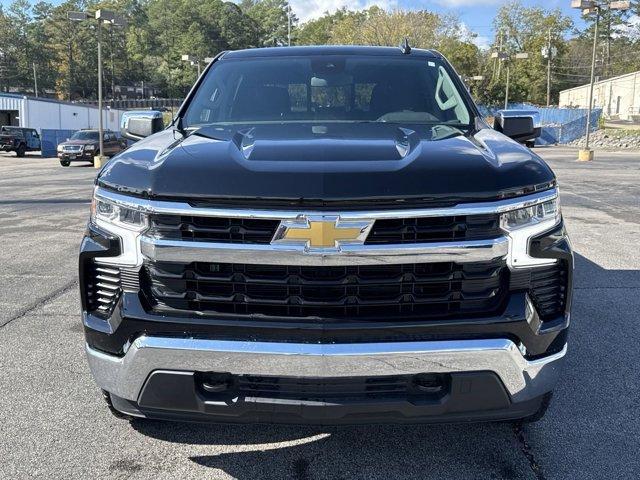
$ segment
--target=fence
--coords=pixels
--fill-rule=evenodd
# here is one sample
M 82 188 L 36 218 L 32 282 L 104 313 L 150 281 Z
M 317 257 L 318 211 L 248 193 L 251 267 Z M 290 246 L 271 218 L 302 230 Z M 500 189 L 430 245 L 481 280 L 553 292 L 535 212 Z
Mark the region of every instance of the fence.
M 130 110 L 134 109 L 156 109 L 177 110 L 182 103 L 184 99 L 180 98 L 155 98 L 151 99 L 113 99 L 104 101 L 104 106 L 116 109 Z M 92 100 L 90 101 L 77 102 L 92 105 L 97 105 L 96 101 Z
M 41 152 L 43 157 L 55 157 L 57 153 L 57 145 L 63 142 L 72 136 L 75 130 L 65 130 L 43 129 L 41 131 Z
M 582 137 L 586 132 L 587 109 L 562 108 L 552 107 L 537 107 L 530 104 L 518 103 L 520 104 L 510 104 L 508 109 L 518 109 L 535 110 L 540 113 L 542 128 L 541 136 L 536 141 L 536 145 L 565 144 Z M 602 114 L 602 109 L 597 108 L 592 111 L 591 120 L 591 131 L 597 130 Z M 500 109 L 491 107 L 479 106 L 481 113 L 486 116 L 492 116 Z

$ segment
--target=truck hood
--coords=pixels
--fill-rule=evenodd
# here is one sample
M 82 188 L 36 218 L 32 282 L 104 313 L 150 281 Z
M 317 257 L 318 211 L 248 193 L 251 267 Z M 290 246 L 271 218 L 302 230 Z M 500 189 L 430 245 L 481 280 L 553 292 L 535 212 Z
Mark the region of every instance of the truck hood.
M 99 141 L 97 140 L 93 140 L 87 139 L 89 140 L 68 140 L 64 142 L 61 142 L 60 146 L 61 145 L 91 145 L 99 143 Z
M 142 140 L 110 161 L 99 174 L 98 184 L 111 189 L 152 198 L 187 200 L 193 202 L 237 202 L 242 205 L 260 202 L 312 203 L 316 205 L 327 205 L 336 202 L 373 203 L 452 203 L 495 199 L 527 193 L 556 180 L 550 168 L 530 150 L 489 128 L 482 128 L 470 136 L 449 127 L 416 126 L 400 128 L 396 125 L 377 123 L 373 124 L 286 125 L 264 125 L 242 128 L 203 128 L 185 137 L 176 131 L 169 129 Z

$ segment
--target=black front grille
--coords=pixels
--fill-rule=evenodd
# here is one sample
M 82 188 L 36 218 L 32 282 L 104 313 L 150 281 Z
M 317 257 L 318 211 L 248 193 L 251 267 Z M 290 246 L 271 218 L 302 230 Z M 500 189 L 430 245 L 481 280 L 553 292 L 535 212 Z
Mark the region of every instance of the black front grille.
M 400 244 L 471 240 L 496 238 L 503 234 L 500 228 L 499 215 L 485 215 L 453 216 L 376 220 L 372 229 L 365 244 Z
M 503 260 L 491 262 L 460 264 L 449 262 L 425 264 L 323 267 L 277 266 L 197 262 L 188 264 L 151 262 L 145 264 L 142 276 L 142 288 L 151 304 L 157 310 L 173 309 L 214 314 L 261 315 L 276 317 L 314 318 L 319 320 L 342 319 L 370 319 L 391 320 L 399 318 L 454 318 L 460 316 L 489 315 L 496 312 L 502 305 L 508 291 L 508 271 Z
M 270 220 L 239 218 L 209 217 L 169 215 L 152 215 L 150 219 L 150 227 L 149 234 L 157 238 L 187 241 L 201 241 L 246 244 L 269 244 L 272 239 L 279 224 L 279 220 Z
M 463 240 L 488 239 L 499 237 L 503 234 L 500 228 L 498 215 L 472 215 L 462 216 L 432 217 L 376 220 L 367 239 L 365 244 L 403 244 Z M 149 234 L 157 238 L 188 241 L 202 241 L 245 244 L 270 244 L 279 224 L 279 220 L 169 215 L 151 215 Z
M 553 319 L 563 314 L 566 306 L 567 296 L 568 266 L 566 261 L 560 261 L 549 267 L 531 268 L 530 289 L 530 294 L 539 316 L 543 320 Z

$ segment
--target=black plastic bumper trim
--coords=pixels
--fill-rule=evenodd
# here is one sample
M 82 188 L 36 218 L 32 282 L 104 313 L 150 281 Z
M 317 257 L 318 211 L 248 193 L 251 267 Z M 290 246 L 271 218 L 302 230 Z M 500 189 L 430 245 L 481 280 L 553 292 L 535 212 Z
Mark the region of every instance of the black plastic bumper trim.
M 363 401 L 352 401 L 348 400 L 325 402 L 302 400 L 284 400 L 277 398 L 244 397 L 229 399 L 214 395 L 204 395 L 198 388 L 193 372 L 162 372 L 152 373 L 136 403 L 111 395 L 113 406 L 123 413 L 138 417 L 166 420 L 225 423 L 270 423 L 327 425 L 424 423 L 490 421 L 523 418 L 534 414 L 540 407 L 543 396 L 525 402 L 513 403 L 498 377 L 491 372 L 450 373 L 450 385 L 446 394 L 434 396 L 427 394 L 421 399 L 380 398 Z

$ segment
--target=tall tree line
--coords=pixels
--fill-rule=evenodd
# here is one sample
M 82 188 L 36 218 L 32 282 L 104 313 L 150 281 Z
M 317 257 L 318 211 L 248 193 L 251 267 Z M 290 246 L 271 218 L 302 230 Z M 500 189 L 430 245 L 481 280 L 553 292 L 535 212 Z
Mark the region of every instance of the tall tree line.
M 97 97 L 96 21 L 73 22 L 68 19 L 68 11 L 93 12 L 101 7 L 124 14 L 128 22 L 125 28 L 105 27 L 103 34 L 104 84 L 106 97 L 112 96 L 115 85 L 151 84 L 167 97 L 179 97 L 185 94 L 197 75 L 196 67 L 180 59 L 185 53 L 201 61 L 223 50 L 286 45 L 288 41 L 288 25 L 291 12 L 292 44 L 302 45 L 321 44 L 397 45 L 406 36 L 414 47 L 437 49 L 447 56 L 462 77 L 482 76 L 483 80 L 470 82 L 473 94 L 484 103 L 499 103 L 504 96 L 506 63 L 491 57 L 492 52 L 501 51 L 513 59 L 516 53 L 529 53 L 528 60 L 510 60 L 511 100 L 546 103 L 547 61 L 543 51 L 551 43 L 555 55 L 552 60 L 552 101 L 557 101 L 558 90 L 588 82 L 594 21 L 587 19 L 587 27 L 579 31 L 570 19 L 557 10 L 525 6 L 519 1 L 512 1 L 500 8 L 494 20 L 495 37 L 489 49 L 478 49 L 476 36 L 455 17 L 426 10 L 384 10 L 378 7 L 355 11 L 344 8 L 301 25 L 286 0 L 243 0 L 236 2 L 217 0 L 67 0 L 59 4 L 15 0 L 5 9 L 0 8 L 0 91 L 33 92 L 35 68 L 40 92 L 64 99 L 91 99 Z M 632 12 L 605 12 L 601 20 L 598 48 L 597 75 L 602 78 L 640 69 L 640 22 L 636 21 L 640 12 L 640 0 L 634 0 Z

